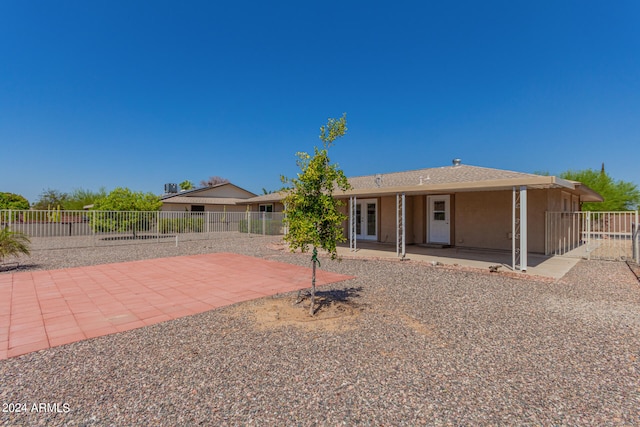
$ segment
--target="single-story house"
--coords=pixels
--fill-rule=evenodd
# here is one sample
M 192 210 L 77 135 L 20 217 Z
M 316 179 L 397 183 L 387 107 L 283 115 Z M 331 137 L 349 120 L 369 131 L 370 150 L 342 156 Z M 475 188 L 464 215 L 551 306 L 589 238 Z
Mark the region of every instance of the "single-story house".
M 177 192 L 169 192 L 161 196 L 162 205 L 161 210 L 166 211 L 214 212 L 242 212 L 246 211 L 246 205 L 238 204 L 256 196 L 256 194 L 235 185 L 229 182 L 206 187 Z M 177 186 L 167 184 L 166 189 L 176 188 Z
M 600 202 L 604 199 L 599 194 L 578 182 L 554 177 L 460 164 L 456 158 L 451 166 L 348 178 L 352 188 L 345 192 L 333 193 L 336 198 L 345 200 L 344 212 L 350 218 L 344 225 L 345 235 L 354 249 L 358 240 L 397 244 L 398 252 L 404 254 L 404 245 L 409 244 L 439 245 L 479 249 L 511 250 L 519 258 L 513 262 L 526 271 L 527 253 L 545 253 L 545 212 L 562 212 L 579 211 L 583 202 Z M 274 212 L 282 211 L 282 192 L 255 197 L 241 202 L 251 205 L 251 210 L 258 210 L 258 206 L 271 205 Z

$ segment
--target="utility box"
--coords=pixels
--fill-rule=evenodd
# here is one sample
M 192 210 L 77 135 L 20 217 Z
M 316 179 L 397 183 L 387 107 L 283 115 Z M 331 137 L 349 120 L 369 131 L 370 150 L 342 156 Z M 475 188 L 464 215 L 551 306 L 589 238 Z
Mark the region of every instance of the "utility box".
M 169 194 L 178 193 L 178 185 L 174 183 L 168 183 L 164 185 L 164 190 L 165 194 Z

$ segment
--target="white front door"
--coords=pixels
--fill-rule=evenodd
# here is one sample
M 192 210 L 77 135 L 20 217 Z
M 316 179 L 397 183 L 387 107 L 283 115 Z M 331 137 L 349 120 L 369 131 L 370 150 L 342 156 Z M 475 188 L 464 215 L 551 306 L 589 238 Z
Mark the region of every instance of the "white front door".
M 439 195 L 437 196 L 427 196 L 428 202 L 428 229 L 427 242 L 431 243 L 450 244 L 450 195 Z
M 357 200 L 356 205 L 356 238 L 366 240 L 377 240 L 377 199 L 365 199 L 363 200 Z

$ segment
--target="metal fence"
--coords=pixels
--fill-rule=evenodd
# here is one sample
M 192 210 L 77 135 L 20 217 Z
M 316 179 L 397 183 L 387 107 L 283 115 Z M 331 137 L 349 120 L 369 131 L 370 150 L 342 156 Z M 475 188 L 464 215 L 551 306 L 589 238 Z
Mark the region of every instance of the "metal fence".
M 546 212 L 546 222 L 545 251 L 546 255 L 559 255 L 592 259 L 617 260 L 623 261 L 630 260 L 640 262 L 639 258 L 638 211 L 616 212 L 583 212 Z
M 183 212 L 161 211 L 91 211 L 37 210 L 0 210 L 0 228 L 8 227 L 13 231 L 22 232 L 29 236 L 32 242 L 32 249 L 80 247 L 134 243 L 169 241 L 173 242 L 215 238 L 225 234 L 235 234 L 239 233 L 263 235 L 278 235 L 284 233 L 283 213 L 249 212 Z

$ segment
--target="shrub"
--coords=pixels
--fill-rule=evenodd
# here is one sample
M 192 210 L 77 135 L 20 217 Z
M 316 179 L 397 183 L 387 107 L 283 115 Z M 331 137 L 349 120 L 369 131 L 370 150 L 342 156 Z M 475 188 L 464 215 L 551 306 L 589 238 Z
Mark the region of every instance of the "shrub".
M 259 219 L 251 219 L 251 234 L 263 234 L 263 223 L 264 225 L 264 234 L 269 235 L 277 235 L 282 234 L 282 220 L 266 219 L 265 220 Z M 238 227 L 239 232 L 244 233 L 248 233 L 248 224 L 246 219 L 239 220 Z
M 164 218 L 159 220 L 159 232 L 164 234 L 165 233 L 174 233 L 197 232 L 202 232 L 204 228 L 204 218 Z
M 0 209 L 25 210 L 29 210 L 29 203 L 27 199 L 20 195 L 12 193 L 4 192 L 0 192 Z

